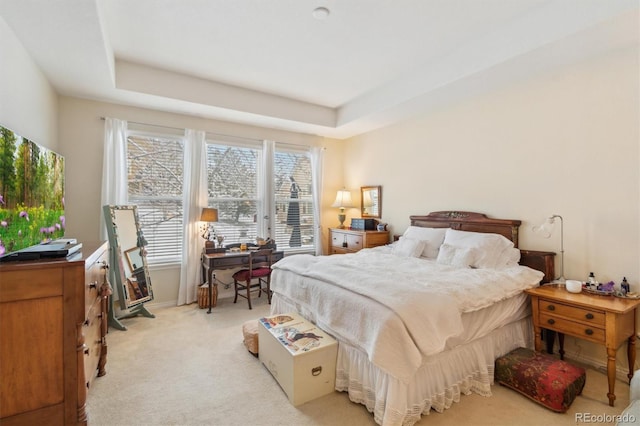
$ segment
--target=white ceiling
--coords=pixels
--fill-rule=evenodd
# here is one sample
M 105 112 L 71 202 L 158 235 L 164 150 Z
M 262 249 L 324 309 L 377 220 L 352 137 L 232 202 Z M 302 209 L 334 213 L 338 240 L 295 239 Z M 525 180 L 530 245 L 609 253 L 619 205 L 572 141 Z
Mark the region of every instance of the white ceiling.
M 60 94 L 345 139 L 464 97 L 477 94 L 545 70 L 612 49 L 638 44 L 639 0 L 186 0 L 0 0 L 0 17 L 4 19 Z M 325 21 L 313 18 L 312 11 L 320 5 L 331 10 Z

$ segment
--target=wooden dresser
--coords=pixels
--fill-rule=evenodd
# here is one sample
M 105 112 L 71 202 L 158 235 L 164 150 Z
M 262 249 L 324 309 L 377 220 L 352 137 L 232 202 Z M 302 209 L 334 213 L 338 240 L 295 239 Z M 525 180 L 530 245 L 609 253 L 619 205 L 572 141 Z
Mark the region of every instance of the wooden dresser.
M 331 228 L 329 230 L 329 254 L 340 254 L 356 252 L 364 248 L 370 248 L 387 244 L 389 243 L 389 231 L 372 231 Z
M 64 259 L 10 262 L 0 264 L 0 420 L 1 426 L 22 425 L 64 425 L 87 424 L 86 399 L 88 390 L 94 378 L 105 374 L 107 317 L 107 298 L 110 288 L 107 278 L 108 243 L 84 243 L 81 252 Z

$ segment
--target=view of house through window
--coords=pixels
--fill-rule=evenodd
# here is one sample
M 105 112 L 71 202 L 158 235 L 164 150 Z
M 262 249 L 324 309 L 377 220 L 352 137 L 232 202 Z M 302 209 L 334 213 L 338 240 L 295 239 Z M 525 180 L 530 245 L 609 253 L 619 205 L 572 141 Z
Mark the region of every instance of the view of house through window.
M 218 209 L 218 222 L 212 224 L 216 235 L 226 245 L 236 243 L 255 243 L 258 237 L 274 239 L 279 250 L 291 251 L 296 250 L 311 251 L 315 248 L 311 165 L 308 151 L 285 149 L 276 145 L 272 174 L 264 170 L 262 144 L 237 144 L 210 140 L 207 144 L 207 178 L 208 206 Z M 183 187 L 184 167 L 183 142 L 180 138 L 155 136 L 131 133 L 127 139 L 128 181 L 129 204 L 137 204 L 141 227 L 148 242 L 148 259 L 151 264 L 179 261 L 181 255 L 183 222 Z M 272 218 L 266 211 L 273 203 L 276 214 Z M 270 194 L 263 188 L 270 188 Z

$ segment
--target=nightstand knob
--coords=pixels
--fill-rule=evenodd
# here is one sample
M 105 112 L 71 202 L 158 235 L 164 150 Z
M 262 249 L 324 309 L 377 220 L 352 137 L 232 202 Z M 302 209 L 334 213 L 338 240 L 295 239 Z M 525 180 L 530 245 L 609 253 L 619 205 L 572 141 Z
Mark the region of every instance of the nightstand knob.
M 551 325 L 555 324 L 555 320 L 553 319 L 549 319 L 547 320 L 548 324 L 552 324 Z
M 554 311 L 555 310 L 555 306 L 553 305 L 548 305 L 547 309 L 551 311 Z
M 593 330 L 591 329 L 586 329 L 585 332 L 587 335 L 591 335 L 593 334 Z
M 591 313 L 588 313 L 585 315 L 586 319 L 593 319 L 594 317 L 595 316 Z

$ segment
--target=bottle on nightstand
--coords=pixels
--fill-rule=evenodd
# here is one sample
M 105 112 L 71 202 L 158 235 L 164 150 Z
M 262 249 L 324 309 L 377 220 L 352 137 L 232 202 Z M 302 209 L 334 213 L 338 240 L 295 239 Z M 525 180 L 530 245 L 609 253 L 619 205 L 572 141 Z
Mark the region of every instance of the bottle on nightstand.
M 620 286 L 621 286 L 621 292 L 625 295 L 630 292 L 630 287 L 626 277 L 623 277 L 623 279 Z

